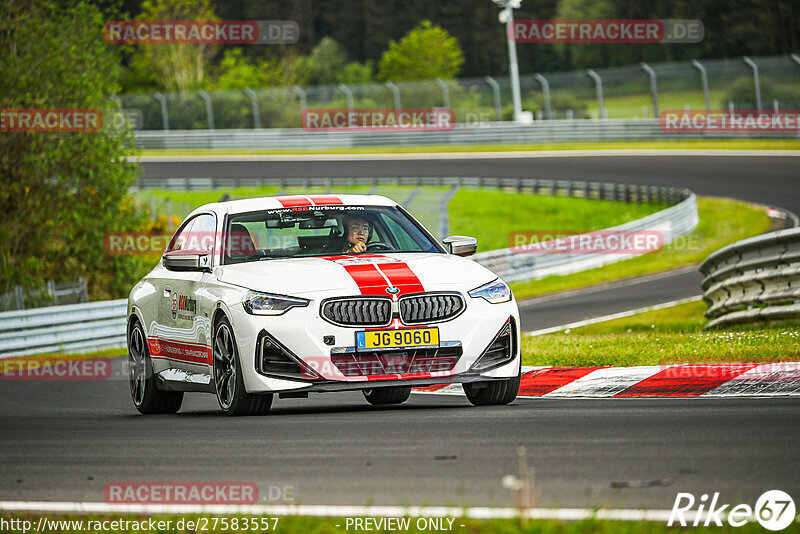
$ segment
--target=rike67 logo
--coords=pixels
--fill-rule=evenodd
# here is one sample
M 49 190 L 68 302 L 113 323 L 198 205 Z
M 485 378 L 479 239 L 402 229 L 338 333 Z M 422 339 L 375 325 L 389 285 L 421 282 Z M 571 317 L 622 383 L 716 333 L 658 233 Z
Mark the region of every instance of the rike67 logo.
M 703 494 L 698 502 L 692 493 L 678 493 L 671 512 L 667 525 L 672 527 L 676 522 L 683 527 L 690 526 L 723 526 L 723 520 L 733 527 L 740 527 L 749 522 L 756 521 L 764 528 L 771 531 L 779 531 L 785 529 L 795 521 L 796 515 L 796 509 L 794 501 L 787 493 L 780 490 L 771 490 L 762 494 L 757 500 L 754 508 L 747 504 L 730 505 L 719 502 L 719 492 L 715 492 L 709 501 L 709 494 Z M 693 509 L 697 503 L 697 510 Z

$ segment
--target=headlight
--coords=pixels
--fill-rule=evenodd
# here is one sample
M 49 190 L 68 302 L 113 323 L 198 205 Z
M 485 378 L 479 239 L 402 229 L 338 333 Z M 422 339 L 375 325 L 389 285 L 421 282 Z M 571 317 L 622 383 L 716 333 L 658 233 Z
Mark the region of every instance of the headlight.
M 510 301 L 512 297 L 511 289 L 499 278 L 470 291 L 469 295 L 474 298 L 483 298 L 488 302 L 494 304 L 502 303 Z
M 253 291 L 249 291 L 243 301 L 243 306 L 248 313 L 255 315 L 271 315 L 269 316 L 281 315 L 293 307 L 304 307 L 308 305 L 310 301 L 305 299 L 272 294 Z

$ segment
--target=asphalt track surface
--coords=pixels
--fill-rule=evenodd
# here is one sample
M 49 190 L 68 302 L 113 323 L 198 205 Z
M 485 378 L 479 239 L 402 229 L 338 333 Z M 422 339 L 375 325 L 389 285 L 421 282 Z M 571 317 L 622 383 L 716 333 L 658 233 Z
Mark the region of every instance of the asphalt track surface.
M 276 399 L 270 416 L 229 418 L 220 413 L 213 395 L 190 394 L 178 415 L 141 417 L 133 410 L 125 380 L 28 382 L 0 381 L 0 500 L 103 501 L 103 488 L 109 482 L 139 480 L 161 481 L 216 480 L 257 482 L 265 496 L 269 486 L 293 486 L 297 504 L 351 504 L 512 505 L 511 495 L 500 484 L 505 475 L 518 474 L 516 449 L 525 445 L 541 494 L 540 506 L 584 507 L 591 506 L 671 508 L 677 492 L 720 492 L 723 502 L 753 502 L 767 489 L 781 489 L 795 496 L 800 495 L 800 403 L 795 399 L 518 399 L 511 406 L 474 408 L 461 396 L 416 394 L 402 407 L 369 407 L 359 392 L 313 396 L 308 399 Z M 618 488 L 626 485 L 651 487 Z
M 511 406 L 474 408 L 461 396 L 416 394 L 402 407 L 369 407 L 359 393 L 319 395 L 306 399 L 276 399 L 270 416 L 246 418 L 224 418 L 212 395 L 189 394 L 178 415 L 141 417 L 133 409 L 126 380 L 0 382 L 0 500 L 103 501 L 103 485 L 116 480 L 206 480 L 255 481 L 262 487 L 293 485 L 297 504 L 390 504 L 511 505 L 511 494 L 500 485 L 503 476 L 517 473 L 516 448 L 525 446 L 542 493 L 539 506 L 591 507 L 595 506 L 671 508 L 678 492 L 704 493 L 719 491 L 721 503 L 751 503 L 765 490 L 781 489 L 796 497 L 800 494 L 800 405 L 796 399 L 517 399 Z M 726 196 L 767 203 L 800 212 L 799 159 L 787 157 L 672 157 L 600 157 L 406 161 L 282 162 L 142 164 L 147 176 L 210 176 L 487 175 L 552 177 L 687 186 L 699 194 Z M 619 306 L 634 307 L 697 294 L 697 274 L 684 273 L 623 287 L 579 293 L 522 305 L 526 330 L 615 311 Z

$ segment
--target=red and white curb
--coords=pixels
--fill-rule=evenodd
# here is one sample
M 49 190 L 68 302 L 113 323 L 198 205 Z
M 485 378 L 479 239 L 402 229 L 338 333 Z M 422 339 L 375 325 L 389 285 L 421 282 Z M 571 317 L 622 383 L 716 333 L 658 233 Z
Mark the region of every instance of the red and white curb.
M 698 364 L 626 367 L 524 367 L 518 397 L 568 398 L 629 397 L 745 397 L 800 396 L 800 362 L 766 363 Z M 415 393 L 446 394 L 464 394 L 460 384 L 441 384 L 414 389 Z

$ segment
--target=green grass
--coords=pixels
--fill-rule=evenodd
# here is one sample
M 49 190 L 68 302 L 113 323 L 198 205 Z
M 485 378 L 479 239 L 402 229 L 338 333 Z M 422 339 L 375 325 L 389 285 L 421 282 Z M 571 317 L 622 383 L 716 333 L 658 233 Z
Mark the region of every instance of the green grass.
M 498 190 L 460 189 L 451 202 L 449 210 L 450 233 L 474 236 L 478 239 L 480 251 L 509 247 L 509 232 L 516 230 L 598 230 L 646 216 L 667 206 L 656 204 L 641 204 L 509 193 Z M 189 210 L 208 202 L 216 202 L 226 191 L 233 198 L 242 198 L 273 195 L 279 190 L 274 187 L 258 188 L 233 188 L 224 190 L 191 191 L 147 190 L 136 193 L 142 206 L 149 206 L 150 196 L 154 196 L 157 212 L 164 213 L 166 199 L 171 198 L 173 213 L 182 217 L 184 203 Z M 406 208 L 434 233 L 438 230 L 439 201 L 448 188 L 425 186 Z M 373 192 L 386 196 L 402 204 L 416 186 L 379 186 Z M 367 186 L 332 188 L 337 193 L 365 194 L 374 188 Z M 296 193 L 310 194 L 326 191 L 322 188 L 286 189 L 289 194 Z
M 430 146 L 400 146 L 297 150 L 297 149 L 146 149 L 140 151 L 143 156 L 236 155 L 281 155 L 304 154 L 374 154 L 399 153 L 484 152 L 542 151 L 567 150 L 622 150 L 633 149 L 648 150 L 671 149 L 722 150 L 800 150 L 800 140 L 788 139 L 766 140 L 682 140 L 677 134 L 675 140 L 652 141 L 574 142 L 565 143 L 519 144 L 434 145 Z
M 525 336 L 522 341 L 523 365 L 576 367 L 585 366 L 628 366 L 684 363 L 743 362 L 763 362 L 800 361 L 800 320 L 769 326 L 757 325 L 732 327 L 718 330 L 704 330 L 705 320 L 702 314 L 708 308 L 704 302 L 698 301 L 552 334 L 537 336 Z
M 590 520 L 570 522 L 547 520 L 536 520 L 523 522 L 517 519 L 480 520 L 453 518 L 452 530 L 444 530 L 458 534 L 498 533 L 505 534 L 676 534 L 688 531 L 678 526 L 670 527 L 660 522 L 629 522 Z M 320 518 L 296 516 L 278 517 L 277 526 L 274 530 L 258 530 L 258 532 L 276 532 L 280 534 L 334 534 L 360 531 L 351 524 L 348 530 L 345 517 Z M 181 534 L 194 531 L 186 528 L 186 521 L 205 517 L 208 530 L 196 530 L 200 532 L 220 533 L 251 532 L 245 529 L 240 530 L 212 528 L 212 516 L 184 515 L 164 515 L 152 516 L 155 522 L 165 521 L 162 525 L 153 525 L 161 532 L 167 534 Z M 88 522 L 105 521 L 117 519 L 145 521 L 149 516 L 127 515 L 106 515 L 68 516 L 61 514 L 46 514 L 46 520 L 78 520 L 84 523 L 84 527 L 91 527 L 97 524 Z M 692 533 L 726 533 L 749 534 L 765 531 L 758 523 L 751 523 L 735 528 L 723 521 L 723 527 L 708 528 L 704 527 L 689 527 Z M 22 519 L 32 522 L 31 530 L 12 529 L 4 531 L 10 534 L 28 534 L 37 524 L 41 516 L 33 513 L 2 515 L 6 519 Z M 419 530 L 416 524 L 417 518 L 412 517 L 408 529 L 399 532 L 419 533 L 437 531 L 430 528 Z M 107 528 L 100 530 L 112 534 L 118 534 L 130 532 L 149 532 L 146 528 L 125 530 Z M 85 529 L 71 527 L 47 531 L 62 534 L 84 533 Z M 780 532 L 788 534 L 800 533 L 800 525 L 794 523 Z M 392 532 L 392 530 L 370 529 L 371 532 Z M 228 519 L 235 517 L 242 518 L 255 516 L 227 515 Z M 181 530 L 177 528 L 180 518 L 184 520 Z M 275 522 L 270 518 L 269 525 Z
M 646 216 L 667 207 L 666 205 L 642 203 L 642 204 L 556 197 L 538 196 L 483 189 L 460 189 L 449 204 L 450 234 L 472 236 L 478 238 L 479 251 L 502 249 L 513 245 L 510 241 L 510 232 L 539 231 L 549 232 L 568 231 L 593 231 L 614 226 Z
M 562 276 L 550 276 L 542 279 L 514 283 L 510 284 L 515 295 L 519 299 L 570 289 L 579 288 L 610 281 L 692 265 L 700 263 L 712 252 L 730 243 L 766 232 L 770 226 L 770 220 L 763 208 L 744 202 L 728 199 L 700 197 L 698 201 L 699 224 L 693 232 L 658 251 L 598 268 Z

